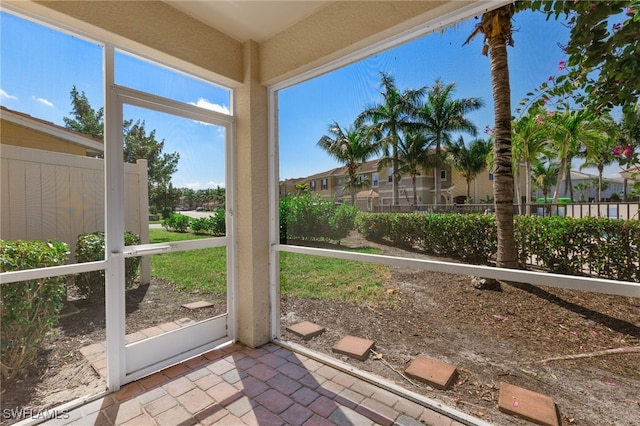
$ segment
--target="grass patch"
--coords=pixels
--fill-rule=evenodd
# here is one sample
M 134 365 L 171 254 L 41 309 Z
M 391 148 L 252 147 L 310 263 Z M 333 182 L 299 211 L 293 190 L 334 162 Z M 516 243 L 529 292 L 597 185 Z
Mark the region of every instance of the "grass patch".
M 384 295 L 383 283 L 389 275 L 389 266 L 286 252 L 280 253 L 281 283 L 281 292 L 285 295 L 307 298 L 363 302 L 367 303 L 378 302 L 389 299 Z M 155 255 L 151 256 L 151 272 L 153 276 L 164 279 L 174 284 L 177 289 L 197 293 L 226 294 L 226 247 L 213 248 Z M 208 236 L 171 232 L 161 229 L 150 229 L 150 243 L 156 243 L 208 238 Z M 373 248 L 356 250 L 360 252 L 377 254 L 380 250 Z
M 164 279 L 174 284 L 177 289 L 195 293 L 203 293 L 226 294 L 226 247 L 215 247 L 214 248 L 202 249 L 155 255 L 151 256 L 151 274 L 156 277 Z M 208 238 L 211 236 L 184 233 L 170 232 L 163 229 L 150 229 L 150 242 L 155 243 L 179 241 Z
M 377 302 L 385 300 L 383 282 L 389 275 L 389 266 L 339 259 L 300 254 L 296 253 L 282 252 L 280 258 L 281 277 L 280 278 L 281 290 L 283 294 L 305 298 L 366 302 Z M 359 252 L 377 254 L 379 250 L 372 248 L 356 250 Z

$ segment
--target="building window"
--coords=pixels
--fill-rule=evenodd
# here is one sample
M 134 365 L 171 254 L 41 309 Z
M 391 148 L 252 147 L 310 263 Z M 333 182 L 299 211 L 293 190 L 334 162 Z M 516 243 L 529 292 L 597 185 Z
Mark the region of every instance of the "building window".
M 310 185 L 311 191 L 316 191 L 316 181 L 314 180 L 310 182 Z
M 321 180 L 321 190 L 327 190 L 328 188 L 328 178 L 327 180 L 326 178 Z
M 392 168 L 388 168 L 387 172 L 388 176 L 388 181 L 389 183 L 393 182 L 393 170 Z
M 372 187 L 374 188 L 378 188 L 379 186 L 379 174 L 377 173 L 373 173 L 372 176 Z
M 441 180 L 445 180 L 447 179 L 447 175 L 446 170 L 441 170 L 440 173 L 440 178 Z
M 489 181 L 493 181 L 494 179 L 494 174 L 490 172 L 489 175 Z

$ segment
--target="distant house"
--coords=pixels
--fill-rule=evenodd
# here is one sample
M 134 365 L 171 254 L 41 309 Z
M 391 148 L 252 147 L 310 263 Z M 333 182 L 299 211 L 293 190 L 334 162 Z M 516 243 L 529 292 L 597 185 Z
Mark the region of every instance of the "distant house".
M 103 152 L 103 141 L 91 137 L 41 119 L 35 118 L 29 115 L 2 107 L 0 107 L 0 125 L 2 129 L 0 143 L 10 145 L 62 153 L 94 157 L 101 156 Z
M 598 175 L 575 171 L 571 171 L 571 185 L 573 188 L 573 200 L 579 202 L 587 202 L 610 201 L 612 197 L 618 196 L 622 200 L 624 193 L 624 178 L 615 178 L 603 177 L 603 186 L 601 196 L 602 200 L 597 200 Z M 571 194 L 563 181 L 560 191 L 559 198 L 569 198 Z M 542 197 L 542 192 L 537 190 L 536 197 Z M 555 184 L 551 189 L 550 194 L 553 194 L 555 190 Z
M 380 159 L 375 159 L 364 163 L 358 170 L 358 175 L 362 185 L 357 189 L 356 202 L 360 209 L 366 211 L 374 211 L 382 206 L 393 205 L 393 179 L 392 168 L 379 168 Z M 340 167 L 302 178 L 288 179 L 280 182 L 280 197 L 296 192 L 296 185 L 307 184 L 311 192 L 328 199 L 334 198 L 341 202 L 350 202 L 351 193 L 349 188 L 345 187 L 347 167 Z M 466 179 L 458 172 L 448 165 L 440 169 L 441 191 L 441 197 L 439 204 L 447 205 L 464 203 L 467 192 Z M 484 171 L 471 181 L 470 195 L 472 203 L 478 203 L 493 196 L 493 174 L 488 171 Z M 433 170 L 431 169 L 416 177 L 416 192 L 418 205 L 434 205 L 435 189 Z M 397 204 L 401 206 L 409 206 L 413 204 L 413 185 L 410 175 L 403 175 L 399 183 L 399 199 Z

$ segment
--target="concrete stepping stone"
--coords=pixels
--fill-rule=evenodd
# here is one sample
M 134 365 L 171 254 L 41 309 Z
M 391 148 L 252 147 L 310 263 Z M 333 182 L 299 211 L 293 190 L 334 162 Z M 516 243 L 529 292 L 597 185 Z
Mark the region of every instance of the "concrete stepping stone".
M 204 301 L 196 301 L 198 302 L 194 302 L 181 305 L 181 306 L 190 310 L 193 310 L 200 309 L 213 306 L 213 303 L 208 302 Z
M 304 340 L 308 340 L 324 332 L 325 328 L 308 321 L 305 321 L 289 326 L 285 329 L 296 335 L 304 339 Z
M 545 426 L 560 426 L 558 413 L 556 405 L 551 397 L 522 388 L 503 382 L 500 385 L 498 405 L 499 411 L 522 418 L 537 424 Z
M 424 356 L 419 356 L 412 361 L 405 371 L 407 376 L 429 385 L 437 389 L 445 390 L 449 388 L 457 376 L 457 367 L 435 359 Z
M 332 349 L 333 352 L 345 355 L 363 361 L 367 360 L 371 351 L 375 346 L 375 342 L 371 340 L 350 336 L 344 336 Z

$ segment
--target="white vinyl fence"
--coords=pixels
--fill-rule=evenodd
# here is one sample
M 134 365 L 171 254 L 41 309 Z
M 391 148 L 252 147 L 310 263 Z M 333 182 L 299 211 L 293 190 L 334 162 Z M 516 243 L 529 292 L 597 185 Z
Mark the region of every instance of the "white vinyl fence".
M 79 234 L 105 230 L 104 183 L 104 160 L 80 156 L 2 144 L 0 148 L 0 238 L 6 240 L 58 240 L 69 244 L 71 251 L 71 261 L 75 261 L 75 246 Z M 147 171 L 147 160 L 138 160 L 137 164 L 125 164 L 125 229 L 140 236 L 142 244 L 149 243 Z M 148 259 L 142 259 L 142 282 L 148 282 Z

